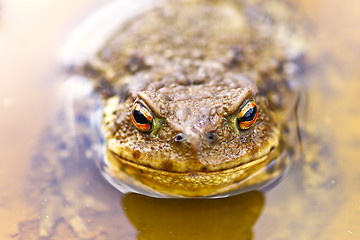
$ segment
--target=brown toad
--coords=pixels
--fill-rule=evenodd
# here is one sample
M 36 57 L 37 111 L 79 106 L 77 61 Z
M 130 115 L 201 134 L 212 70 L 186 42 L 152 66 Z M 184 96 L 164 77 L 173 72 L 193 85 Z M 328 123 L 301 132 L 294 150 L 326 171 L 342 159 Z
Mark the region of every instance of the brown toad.
M 302 53 L 296 38 L 292 37 L 268 10 L 281 9 L 279 3 L 274 2 L 253 4 L 236 1 L 171 1 L 124 22 L 100 49 L 81 71 L 94 79 L 95 85 L 101 82 L 105 101 L 103 128 L 106 136 L 107 156 L 104 161 L 105 171 L 112 183 L 123 192 L 133 191 L 148 195 L 162 197 L 183 197 L 226 196 L 259 187 L 281 176 L 287 164 L 286 151 L 294 146 L 285 144 L 283 129 L 289 128 L 288 122 L 299 94 L 295 86 L 300 68 L 299 61 Z M 289 34 L 287 40 L 283 34 Z
M 84 158 L 97 158 L 95 153 L 99 146 L 107 151 L 99 162 L 103 176 L 123 193 L 134 192 L 157 197 L 224 197 L 255 189 L 259 189 L 279 179 L 289 167 L 293 159 L 294 148 L 298 147 L 297 139 L 295 106 L 299 100 L 299 79 L 302 73 L 302 39 L 297 36 L 296 20 L 287 4 L 276 1 L 249 1 L 229 0 L 225 1 L 183 0 L 148 3 L 140 12 L 129 17 L 118 13 L 118 8 L 111 8 L 112 14 L 93 27 L 102 29 L 107 24 L 112 24 L 110 35 L 91 31 L 82 35 L 77 41 L 78 46 L 86 45 L 101 36 L 95 47 L 91 46 L 90 53 L 81 59 L 82 50 L 70 45 L 70 66 L 74 75 L 81 76 L 91 83 L 90 87 L 81 81 L 72 82 L 65 92 L 72 92 L 74 88 L 91 94 L 83 98 L 72 100 L 70 110 L 66 107 L 52 131 L 51 140 L 42 146 L 43 153 L 37 166 L 45 170 L 35 178 L 54 179 L 40 189 L 45 195 L 49 194 L 71 206 L 71 202 L 63 192 L 77 192 L 68 189 L 74 176 L 79 176 L 77 170 L 85 165 L 83 161 L 75 161 L 69 148 L 76 144 Z M 79 236 L 88 236 L 85 224 L 68 208 L 69 212 L 62 217 L 72 225 Z M 92 123 L 94 118 L 101 119 L 101 125 L 104 145 L 99 144 Z M 55 222 L 59 215 L 54 202 L 43 212 Z M 43 220 L 39 235 L 45 236 L 49 234 L 51 223 Z M 74 117 L 76 128 L 66 129 L 67 116 Z M 100 101 L 102 116 L 92 114 Z M 67 132 L 62 139 L 58 138 L 58 132 Z M 73 142 L 72 132 L 77 140 Z M 94 204 L 100 209 L 105 207 Z

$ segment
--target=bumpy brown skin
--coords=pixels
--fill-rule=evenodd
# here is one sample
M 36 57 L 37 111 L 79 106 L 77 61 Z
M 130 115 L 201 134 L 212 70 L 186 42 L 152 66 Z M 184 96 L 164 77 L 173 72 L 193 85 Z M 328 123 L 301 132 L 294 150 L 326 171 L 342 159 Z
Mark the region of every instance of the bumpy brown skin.
M 287 84 L 293 74 L 285 71 L 287 66 L 294 64 L 287 54 L 288 50 L 276 35 L 277 25 L 268 23 L 259 24 L 259 19 L 273 20 L 261 6 L 242 5 L 237 1 L 193 1 L 172 1 L 168 4 L 139 16 L 126 23 L 108 42 L 98 54 L 98 62 L 107 74 L 102 75 L 102 81 L 112 88 L 111 93 L 116 96 L 108 99 L 104 114 L 104 127 L 106 135 L 109 159 L 118 168 L 148 186 L 166 194 L 173 192 L 182 196 L 199 196 L 212 194 L 227 186 L 240 181 L 270 162 L 279 152 L 283 122 L 275 117 L 278 112 L 285 111 L 291 91 Z M 151 133 L 143 133 L 136 129 L 131 120 L 131 111 L 135 102 L 139 102 L 150 111 L 154 119 L 154 127 Z M 255 100 L 259 113 L 256 123 L 248 130 L 240 130 L 236 127 L 235 118 L 241 109 L 251 99 Z M 246 14 L 249 7 L 253 8 L 251 16 Z M 180 133 L 182 140 L 176 140 Z

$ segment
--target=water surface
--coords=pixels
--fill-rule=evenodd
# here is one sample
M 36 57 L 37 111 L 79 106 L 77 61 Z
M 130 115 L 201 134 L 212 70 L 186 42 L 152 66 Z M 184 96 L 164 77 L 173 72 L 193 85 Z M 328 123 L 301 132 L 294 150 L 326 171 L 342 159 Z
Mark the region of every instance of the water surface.
M 284 181 L 266 193 L 252 192 L 226 199 L 193 201 L 153 199 L 133 194 L 123 196 L 107 184 L 91 166 L 87 172 L 91 179 L 90 183 L 79 179 L 79 185 L 85 185 L 90 194 L 96 195 L 100 201 L 111 207 L 111 211 L 97 212 L 87 208 L 81 213 L 92 231 L 97 233 L 96 239 L 282 239 L 360 239 L 360 167 L 358 162 L 360 151 L 360 109 L 358 105 L 360 94 L 360 32 L 357 27 L 360 22 L 360 1 L 350 0 L 345 3 L 339 0 L 300 0 L 297 4 L 313 23 L 314 36 L 311 40 L 314 48 L 309 57 L 313 66 L 309 69 L 308 82 L 307 110 L 304 116 L 305 123 L 312 126 L 314 131 L 322 134 L 328 147 L 315 156 L 324 161 L 337 161 L 333 166 L 336 174 L 315 191 L 308 193 L 302 187 L 302 163 L 298 164 Z M 51 1 L 37 0 L 30 1 L 6 0 L 1 3 L 0 42 L 0 64 L 1 68 L 0 89 L 0 147 L 2 155 L 0 165 L 0 239 L 37 239 L 40 215 L 26 189 L 32 184 L 28 179 L 29 172 L 35 170 L 30 167 L 30 161 L 45 125 L 52 111 L 58 90 L 60 70 L 56 61 L 57 52 L 73 28 L 101 7 L 113 1 L 55 0 Z M 56 226 L 53 239 L 78 239 L 69 226 L 61 220 Z M 309 144 L 303 151 L 310 151 Z

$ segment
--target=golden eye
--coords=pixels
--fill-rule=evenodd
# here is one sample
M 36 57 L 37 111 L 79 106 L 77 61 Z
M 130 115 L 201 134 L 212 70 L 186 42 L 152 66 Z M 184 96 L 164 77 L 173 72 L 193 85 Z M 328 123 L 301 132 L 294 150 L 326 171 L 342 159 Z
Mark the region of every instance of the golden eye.
M 153 117 L 149 110 L 147 110 L 144 106 L 139 103 L 135 103 L 131 113 L 132 121 L 136 128 L 142 132 L 151 132 L 153 128 Z
M 248 129 L 255 123 L 258 116 L 258 111 L 255 102 L 252 100 L 250 100 L 241 110 L 237 116 L 235 122 L 236 120 L 236 125 L 239 130 L 246 130 Z

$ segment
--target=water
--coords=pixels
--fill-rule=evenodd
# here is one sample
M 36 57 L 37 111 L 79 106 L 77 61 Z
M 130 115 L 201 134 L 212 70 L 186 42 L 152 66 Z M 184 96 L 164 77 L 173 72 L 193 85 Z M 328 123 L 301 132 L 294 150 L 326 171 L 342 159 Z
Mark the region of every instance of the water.
M 330 147 L 317 156 L 326 161 L 336 160 L 335 175 L 326 182 L 323 187 L 307 196 L 302 187 L 301 163 L 280 185 L 265 193 L 253 192 L 221 200 L 186 201 L 153 199 L 136 195 L 123 196 L 105 182 L 91 166 L 85 171 L 90 180 L 80 178 L 78 184 L 85 187 L 89 194 L 94 194 L 111 209 L 101 213 L 87 209 L 80 211 L 92 231 L 97 231 L 97 239 L 360 239 L 360 168 L 358 162 L 360 151 L 360 109 L 357 101 L 360 94 L 360 83 L 358 79 L 360 72 L 360 33 L 357 29 L 360 18 L 360 3 L 355 0 L 350 0 L 345 4 L 339 0 L 300 0 L 298 5 L 314 24 L 313 28 L 315 39 L 311 40 L 315 47 L 309 57 L 314 66 L 309 73 L 306 122 L 323 135 Z M 58 89 L 60 69 L 56 63 L 56 53 L 74 26 L 96 11 L 98 7 L 113 1 L 50 1 L 36 0 L 30 2 L 18 0 L 4 0 L 1 6 L 0 39 L 0 63 L 2 76 L 0 82 L 0 147 L 2 155 L 0 165 L 0 239 L 36 239 L 39 223 L 39 213 L 26 190 L 31 183 L 27 177 L 31 171 L 30 160 L 41 133 L 52 111 Z M 53 239 L 77 239 L 68 224 L 60 220 L 55 230 Z

